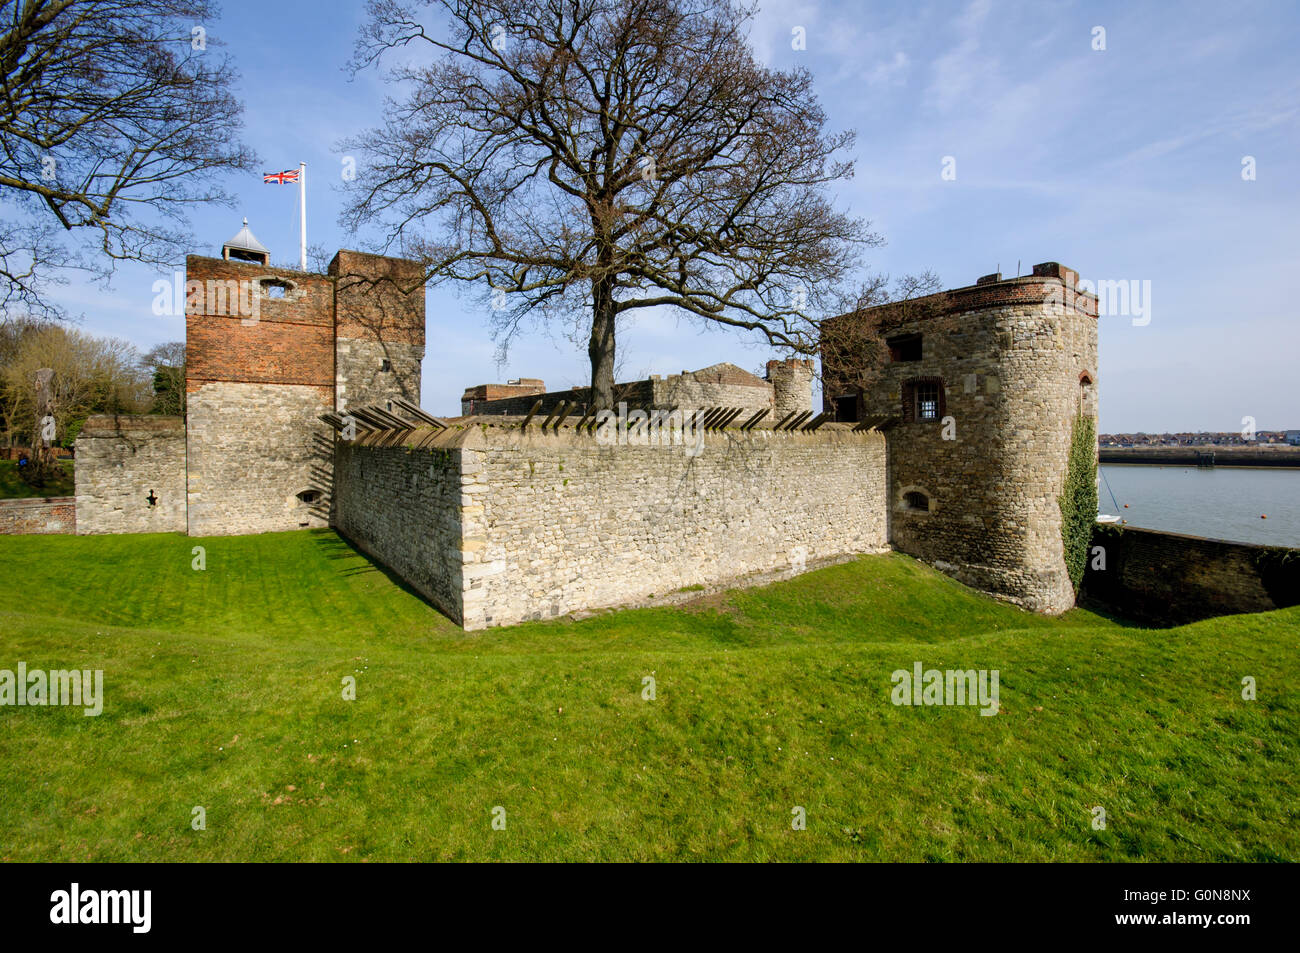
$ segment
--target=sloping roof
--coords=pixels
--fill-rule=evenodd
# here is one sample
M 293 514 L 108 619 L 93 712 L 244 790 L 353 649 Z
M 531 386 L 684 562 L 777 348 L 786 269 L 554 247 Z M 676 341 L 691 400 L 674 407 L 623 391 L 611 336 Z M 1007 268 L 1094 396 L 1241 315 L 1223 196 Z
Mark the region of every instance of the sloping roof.
M 698 379 L 715 379 L 729 383 L 748 384 L 759 386 L 766 383 L 763 379 L 729 362 L 720 362 L 689 373 Z
M 233 237 L 223 244 L 223 249 L 235 249 L 269 255 L 269 250 L 258 241 L 249 229 L 247 218 L 244 218 L 241 230 Z

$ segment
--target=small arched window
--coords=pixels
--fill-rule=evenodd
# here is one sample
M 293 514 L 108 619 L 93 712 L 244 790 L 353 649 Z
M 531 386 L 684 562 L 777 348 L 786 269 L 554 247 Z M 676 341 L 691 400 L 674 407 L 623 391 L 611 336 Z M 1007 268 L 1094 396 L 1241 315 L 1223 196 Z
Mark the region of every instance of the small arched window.
M 920 491 L 909 491 L 903 495 L 903 501 L 904 509 L 909 511 L 926 512 L 930 512 L 930 499 L 928 495 Z
M 1079 374 L 1079 412 L 1083 415 L 1095 415 L 1096 411 L 1095 400 L 1095 389 L 1093 380 L 1090 374 L 1085 371 Z
M 321 497 L 321 491 L 314 489 L 306 489 L 296 494 L 298 500 L 306 504 L 313 504 L 319 501 Z

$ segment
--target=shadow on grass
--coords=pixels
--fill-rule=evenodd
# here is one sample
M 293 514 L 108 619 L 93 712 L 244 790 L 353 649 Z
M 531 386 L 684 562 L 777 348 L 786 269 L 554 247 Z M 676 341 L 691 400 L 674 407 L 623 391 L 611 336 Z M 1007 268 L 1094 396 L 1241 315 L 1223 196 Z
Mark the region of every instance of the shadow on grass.
M 326 558 L 334 560 L 358 558 L 369 563 L 370 559 L 367 555 L 332 528 L 315 528 L 307 531 L 309 536 Z M 362 572 L 374 571 L 373 564 L 365 567 L 357 567 L 357 571 Z
M 377 573 L 381 574 L 396 587 L 434 609 L 454 623 L 444 610 L 432 602 L 412 586 L 400 575 L 386 565 L 364 551 L 334 529 L 310 529 L 308 533 L 314 544 L 331 560 L 353 560 L 354 564 L 339 568 L 339 574 L 348 577 Z
M 1161 625 L 1120 614 L 1110 605 L 1094 598 L 1089 597 L 1086 593 L 1081 593 L 1077 599 L 1076 607 L 1086 611 L 1128 629 L 1139 629 L 1154 630 L 1176 628 L 1177 624 L 1169 624 Z
M 345 561 L 337 570 L 340 575 L 350 577 L 378 573 L 398 589 L 432 608 L 454 624 L 459 625 L 446 611 L 408 583 L 405 578 L 331 527 L 307 530 L 310 538 L 327 559 Z M 780 584 L 777 582 L 755 588 L 745 587 L 738 589 L 730 588 L 685 601 L 674 608 L 687 613 L 709 610 L 726 614 L 743 612 L 742 607 L 731 604 L 731 598 L 739 592 L 761 597 L 762 591 Z M 1120 614 L 1112 607 L 1094 599 L 1090 599 L 1084 594 L 1077 606 L 1125 628 L 1134 629 L 1156 630 L 1172 627 L 1158 625 Z M 620 609 L 612 607 L 594 613 L 598 615 L 616 614 Z M 693 587 L 684 587 L 686 592 Z M 974 594 L 983 595 L 969 589 Z

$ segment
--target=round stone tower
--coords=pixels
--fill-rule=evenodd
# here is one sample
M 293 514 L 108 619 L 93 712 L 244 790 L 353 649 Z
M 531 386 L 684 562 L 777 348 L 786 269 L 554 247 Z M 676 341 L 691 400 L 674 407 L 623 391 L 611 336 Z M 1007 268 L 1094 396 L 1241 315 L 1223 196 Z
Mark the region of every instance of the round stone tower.
M 1078 290 L 1078 273 L 1053 262 L 1036 265 L 1031 276 L 1006 279 L 992 274 L 970 286 L 841 318 L 879 322 L 889 359 L 860 392 L 862 412 L 887 430 L 891 542 L 900 550 L 923 559 L 968 584 L 1035 611 L 1058 613 L 1074 605 L 1074 593 L 1065 567 L 1058 498 L 1063 488 L 1073 425 L 1079 413 L 1096 417 L 1097 303 L 1095 295 Z M 824 354 L 827 381 L 856 379 Z M 845 396 L 827 384 L 826 407 Z
M 771 360 L 766 363 L 766 379 L 773 385 L 774 401 L 774 420 L 778 421 L 791 412 L 801 413 L 812 409 L 812 385 L 814 374 L 812 359 L 789 358 L 782 360 Z

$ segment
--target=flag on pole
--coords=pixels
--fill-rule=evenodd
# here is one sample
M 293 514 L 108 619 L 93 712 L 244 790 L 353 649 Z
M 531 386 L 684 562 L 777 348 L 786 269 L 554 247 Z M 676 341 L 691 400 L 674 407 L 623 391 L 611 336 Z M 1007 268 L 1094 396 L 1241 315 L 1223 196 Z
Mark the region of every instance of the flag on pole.
M 306 225 L 305 192 L 305 163 L 300 163 L 298 169 L 267 173 L 263 175 L 264 184 L 299 184 L 300 242 L 300 269 L 306 272 L 307 266 L 306 241 L 305 234 Z

